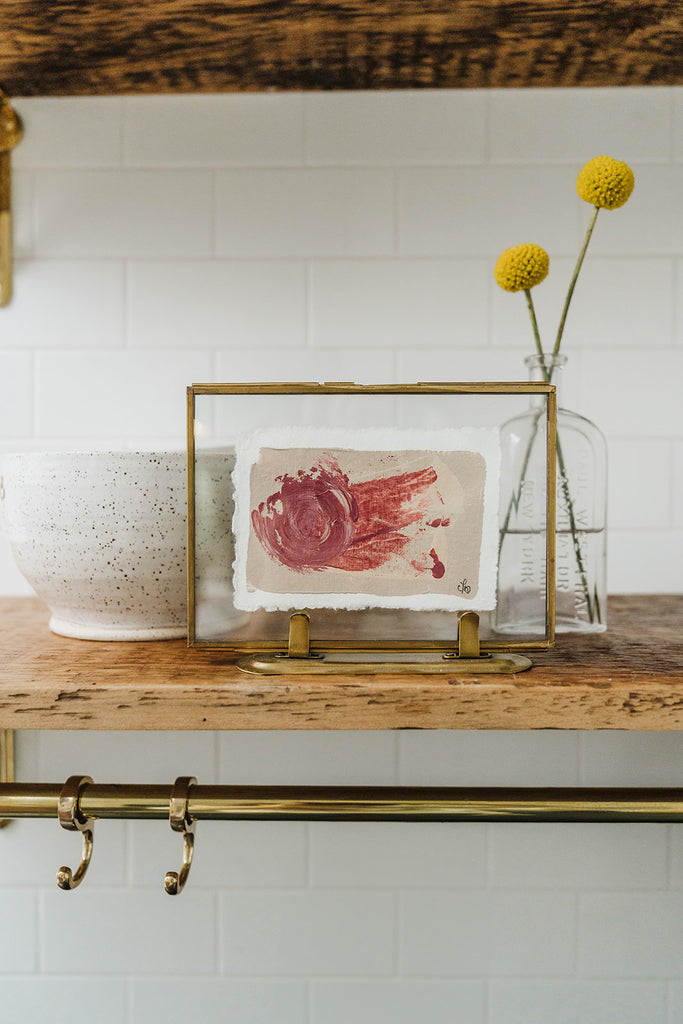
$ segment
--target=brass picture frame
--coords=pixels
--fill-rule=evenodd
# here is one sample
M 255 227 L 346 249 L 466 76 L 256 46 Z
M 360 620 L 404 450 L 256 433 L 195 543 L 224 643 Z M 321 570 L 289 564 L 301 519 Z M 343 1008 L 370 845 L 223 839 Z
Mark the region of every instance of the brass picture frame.
M 187 388 L 188 550 L 188 646 L 222 650 L 238 656 L 264 656 L 269 664 L 249 670 L 271 671 L 270 662 L 286 657 L 288 672 L 315 670 L 311 657 L 323 658 L 326 652 L 342 652 L 352 661 L 370 654 L 381 672 L 388 655 L 400 658 L 413 668 L 412 655 L 447 658 L 462 655 L 463 644 L 474 657 L 492 657 L 498 652 L 546 650 L 555 642 L 555 523 L 556 403 L 555 386 L 546 383 L 498 382 L 491 383 L 445 382 L 391 385 L 386 384 L 312 383 L 196 383 Z M 330 415 L 345 418 L 359 408 L 372 411 L 377 423 L 390 416 L 403 425 L 402 416 L 452 417 L 456 402 L 476 418 L 486 396 L 490 397 L 486 415 L 491 417 L 491 407 L 507 396 L 515 409 L 530 399 L 544 404 L 542 419 L 545 444 L 545 575 L 546 579 L 545 628 L 543 636 L 521 638 L 479 634 L 478 616 L 465 613 L 458 629 L 453 613 L 375 611 L 323 614 L 293 607 L 289 616 L 255 612 L 243 613 L 237 626 L 219 611 L 212 619 L 205 609 L 206 574 L 217 572 L 221 582 L 229 586 L 230 557 L 223 549 L 214 556 L 214 543 L 222 544 L 231 522 L 222 501 L 218 510 L 222 518 L 216 541 L 208 533 L 204 479 L 210 458 L 223 458 L 233 442 L 229 435 L 251 419 L 260 425 L 262 407 L 271 418 L 269 423 L 287 429 L 308 408 L 335 410 Z M 431 618 L 440 620 L 433 633 L 424 626 Z M 371 401 L 384 403 L 376 414 L 373 407 L 357 403 Z M 218 471 L 226 480 L 230 473 L 225 462 Z M 467 425 L 469 420 L 458 417 L 458 423 Z M 353 631 L 362 621 L 362 630 Z

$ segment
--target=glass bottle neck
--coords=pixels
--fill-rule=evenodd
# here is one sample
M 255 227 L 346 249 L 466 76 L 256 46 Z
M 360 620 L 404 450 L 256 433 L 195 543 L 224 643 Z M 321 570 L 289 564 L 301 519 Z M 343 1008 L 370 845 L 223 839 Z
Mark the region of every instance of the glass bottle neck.
M 535 354 L 525 358 L 525 364 L 527 368 L 530 382 L 535 383 L 551 383 L 557 387 L 557 404 L 559 409 L 561 403 L 561 388 L 563 373 L 562 373 L 567 361 L 567 357 L 563 355 L 556 355 L 548 354 L 543 356 Z

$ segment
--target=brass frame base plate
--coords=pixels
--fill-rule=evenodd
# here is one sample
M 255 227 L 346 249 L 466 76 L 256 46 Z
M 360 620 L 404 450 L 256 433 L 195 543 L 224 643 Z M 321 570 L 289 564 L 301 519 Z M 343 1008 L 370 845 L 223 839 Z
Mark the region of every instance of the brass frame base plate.
M 242 658 L 237 663 L 237 667 L 248 673 L 264 675 L 385 675 L 389 674 L 413 675 L 436 674 L 445 675 L 476 674 L 510 674 L 528 670 L 532 664 L 531 659 L 511 653 L 482 654 L 478 657 L 460 657 L 456 655 L 446 654 L 436 658 L 420 658 L 411 653 L 403 660 L 396 660 L 393 654 L 391 660 L 371 659 L 366 651 L 359 653 L 332 657 L 321 654 L 312 654 L 307 657 L 293 657 L 285 653 L 257 654 Z

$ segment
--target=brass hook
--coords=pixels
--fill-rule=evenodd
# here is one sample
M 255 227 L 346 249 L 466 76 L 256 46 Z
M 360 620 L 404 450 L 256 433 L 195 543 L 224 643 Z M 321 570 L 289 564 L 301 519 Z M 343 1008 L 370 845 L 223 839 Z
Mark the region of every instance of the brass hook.
M 170 895 L 179 894 L 185 886 L 191 866 L 194 848 L 194 834 L 196 822 L 190 820 L 189 809 L 189 789 L 198 783 L 195 777 L 177 777 L 171 791 L 169 814 L 169 820 L 172 830 L 183 833 L 183 862 L 180 872 L 170 871 L 166 873 L 164 885 L 166 892 Z
M 11 201 L 11 150 L 21 141 L 23 134 L 23 125 L 21 119 L 11 105 L 4 93 L 0 89 L 0 306 L 5 306 L 9 303 L 12 293 L 12 251 L 13 247 Z
M 74 874 L 69 867 L 62 866 L 57 873 L 57 885 L 64 890 L 72 890 L 80 884 L 89 866 L 93 849 L 93 840 L 94 819 L 83 816 L 80 809 L 80 800 L 83 789 L 93 781 L 91 777 L 74 775 L 69 778 L 61 790 L 58 800 L 58 819 L 61 826 L 69 831 L 81 831 L 83 838 L 83 847 L 81 861 Z

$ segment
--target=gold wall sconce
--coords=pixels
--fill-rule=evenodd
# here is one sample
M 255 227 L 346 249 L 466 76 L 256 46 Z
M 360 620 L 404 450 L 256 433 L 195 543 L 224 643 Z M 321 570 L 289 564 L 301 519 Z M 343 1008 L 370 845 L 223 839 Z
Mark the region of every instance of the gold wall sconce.
M 11 151 L 23 138 L 23 125 L 19 116 L 13 108 L 4 93 L 0 89 L 0 306 L 6 306 L 10 301 L 12 294 L 13 241 L 11 205 Z

